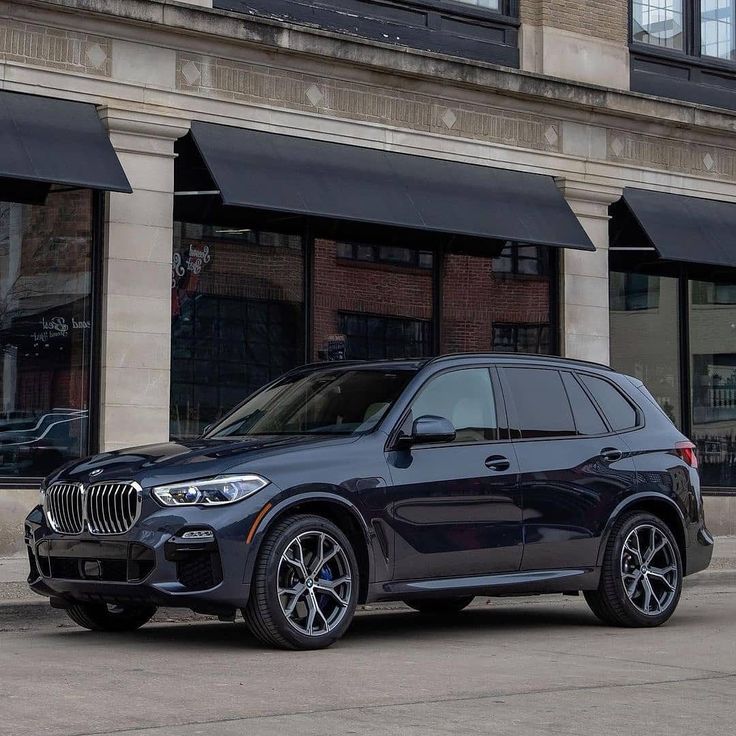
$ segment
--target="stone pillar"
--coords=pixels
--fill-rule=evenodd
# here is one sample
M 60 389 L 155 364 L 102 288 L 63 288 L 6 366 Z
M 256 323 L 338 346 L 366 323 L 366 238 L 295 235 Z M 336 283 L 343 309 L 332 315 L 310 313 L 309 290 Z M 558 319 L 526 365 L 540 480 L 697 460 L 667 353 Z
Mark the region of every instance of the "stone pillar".
M 561 300 L 562 354 L 567 357 L 609 364 L 610 357 L 608 244 L 609 206 L 621 197 L 622 189 L 579 182 L 560 178 L 558 185 L 568 203 L 596 248 L 595 252 L 563 249 L 561 275 Z
M 101 350 L 102 354 L 100 448 L 105 451 L 133 445 L 167 441 L 169 436 L 172 235 L 173 231 L 174 141 L 187 133 L 187 124 L 180 120 L 108 108 L 100 113 L 133 190 L 132 194 L 109 193 L 106 208 Z
M 520 3 L 521 37 L 521 65 L 523 70 L 571 80 L 591 83 L 619 89 L 629 89 L 628 0 L 524 0 Z

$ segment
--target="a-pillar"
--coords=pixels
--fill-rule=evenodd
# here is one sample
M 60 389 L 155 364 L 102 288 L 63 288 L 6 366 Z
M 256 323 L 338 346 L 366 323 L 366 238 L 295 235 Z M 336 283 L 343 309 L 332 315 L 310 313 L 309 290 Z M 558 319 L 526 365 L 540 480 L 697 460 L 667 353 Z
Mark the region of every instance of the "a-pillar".
M 561 339 L 562 354 L 566 357 L 610 364 L 609 283 L 608 247 L 609 243 L 609 206 L 621 197 L 622 189 L 579 182 L 560 178 L 558 185 L 568 203 L 596 248 L 595 252 L 565 249 L 562 256 L 560 300 L 562 334 Z
M 171 280 L 174 174 L 174 142 L 188 131 L 184 121 L 105 107 L 100 114 L 133 189 L 133 194 L 110 193 L 106 203 L 102 309 L 100 449 L 106 451 L 128 446 L 167 441 L 169 437 L 171 326 Z

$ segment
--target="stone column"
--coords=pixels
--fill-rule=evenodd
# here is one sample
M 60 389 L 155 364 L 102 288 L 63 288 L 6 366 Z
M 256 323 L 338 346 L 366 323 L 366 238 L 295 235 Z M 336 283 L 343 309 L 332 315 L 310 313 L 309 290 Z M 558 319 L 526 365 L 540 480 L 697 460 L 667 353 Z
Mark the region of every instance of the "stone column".
M 108 108 L 100 112 L 133 190 L 132 194 L 109 193 L 106 208 L 101 349 L 102 353 L 100 447 L 107 451 L 127 446 L 167 441 L 169 434 L 171 303 L 171 279 L 174 173 L 174 141 L 187 133 L 187 124 L 181 120 Z
M 608 244 L 609 206 L 621 197 L 622 190 L 617 188 L 590 184 L 560 178 L 558 185 L 568 203 L 596 248 L 595 252 L 563 249 L 561 275 L 561 300 L 562 354 L 567 357 L 609 364 L 610 357 Z

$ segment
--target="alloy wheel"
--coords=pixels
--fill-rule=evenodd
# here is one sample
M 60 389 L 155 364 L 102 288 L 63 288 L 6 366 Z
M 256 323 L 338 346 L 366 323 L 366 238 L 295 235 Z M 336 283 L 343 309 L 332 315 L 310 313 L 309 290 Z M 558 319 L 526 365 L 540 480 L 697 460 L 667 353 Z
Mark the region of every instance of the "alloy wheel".
M 320 636 L 328 633 L 342 621 L 351 601 L 352 583 L 350 564 L 344 549 L 331 535 L 321 531 L 308 531 L 300 534 L 290 542 L 280 558 L 277 577 L 277 590 L 280 607 L 289 624 L 301 633 L 310 636 Z
M 649 616 L 658 616 L 667 610 L 676 598 L 679 572 L 677 557 L 670 541 L 663 531 L 650 524 L 642 524 L 634 528 L 628 535 L 624 543 L 621 555 L 621 577 L 624 589 L 629 600 L 638 611 Z

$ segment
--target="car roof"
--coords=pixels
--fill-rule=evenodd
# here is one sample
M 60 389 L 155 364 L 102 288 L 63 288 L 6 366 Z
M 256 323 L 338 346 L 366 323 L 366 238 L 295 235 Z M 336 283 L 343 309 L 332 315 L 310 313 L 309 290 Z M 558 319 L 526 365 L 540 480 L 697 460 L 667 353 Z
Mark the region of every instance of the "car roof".
M 493 352 L 489 353 L 463 353 L 449 354 L 431 358 L 414 358 L 388 359 L 371 361 L 359 360 L 349 360 L 316 362 L 299 367 L 294 371 L 303 371 L 346 368 L 411 370 L 416 371 L 427 366 L 436 364 L 459 365 L 479 360 L 487 360 L 493 362 L 513 362 L 535 364 L 553 365 L 559 367 L 587 367 L 610 372 L 614 372 L 612 368 L 604 364 L 581 360 L 548 355 L 502 352 Z

